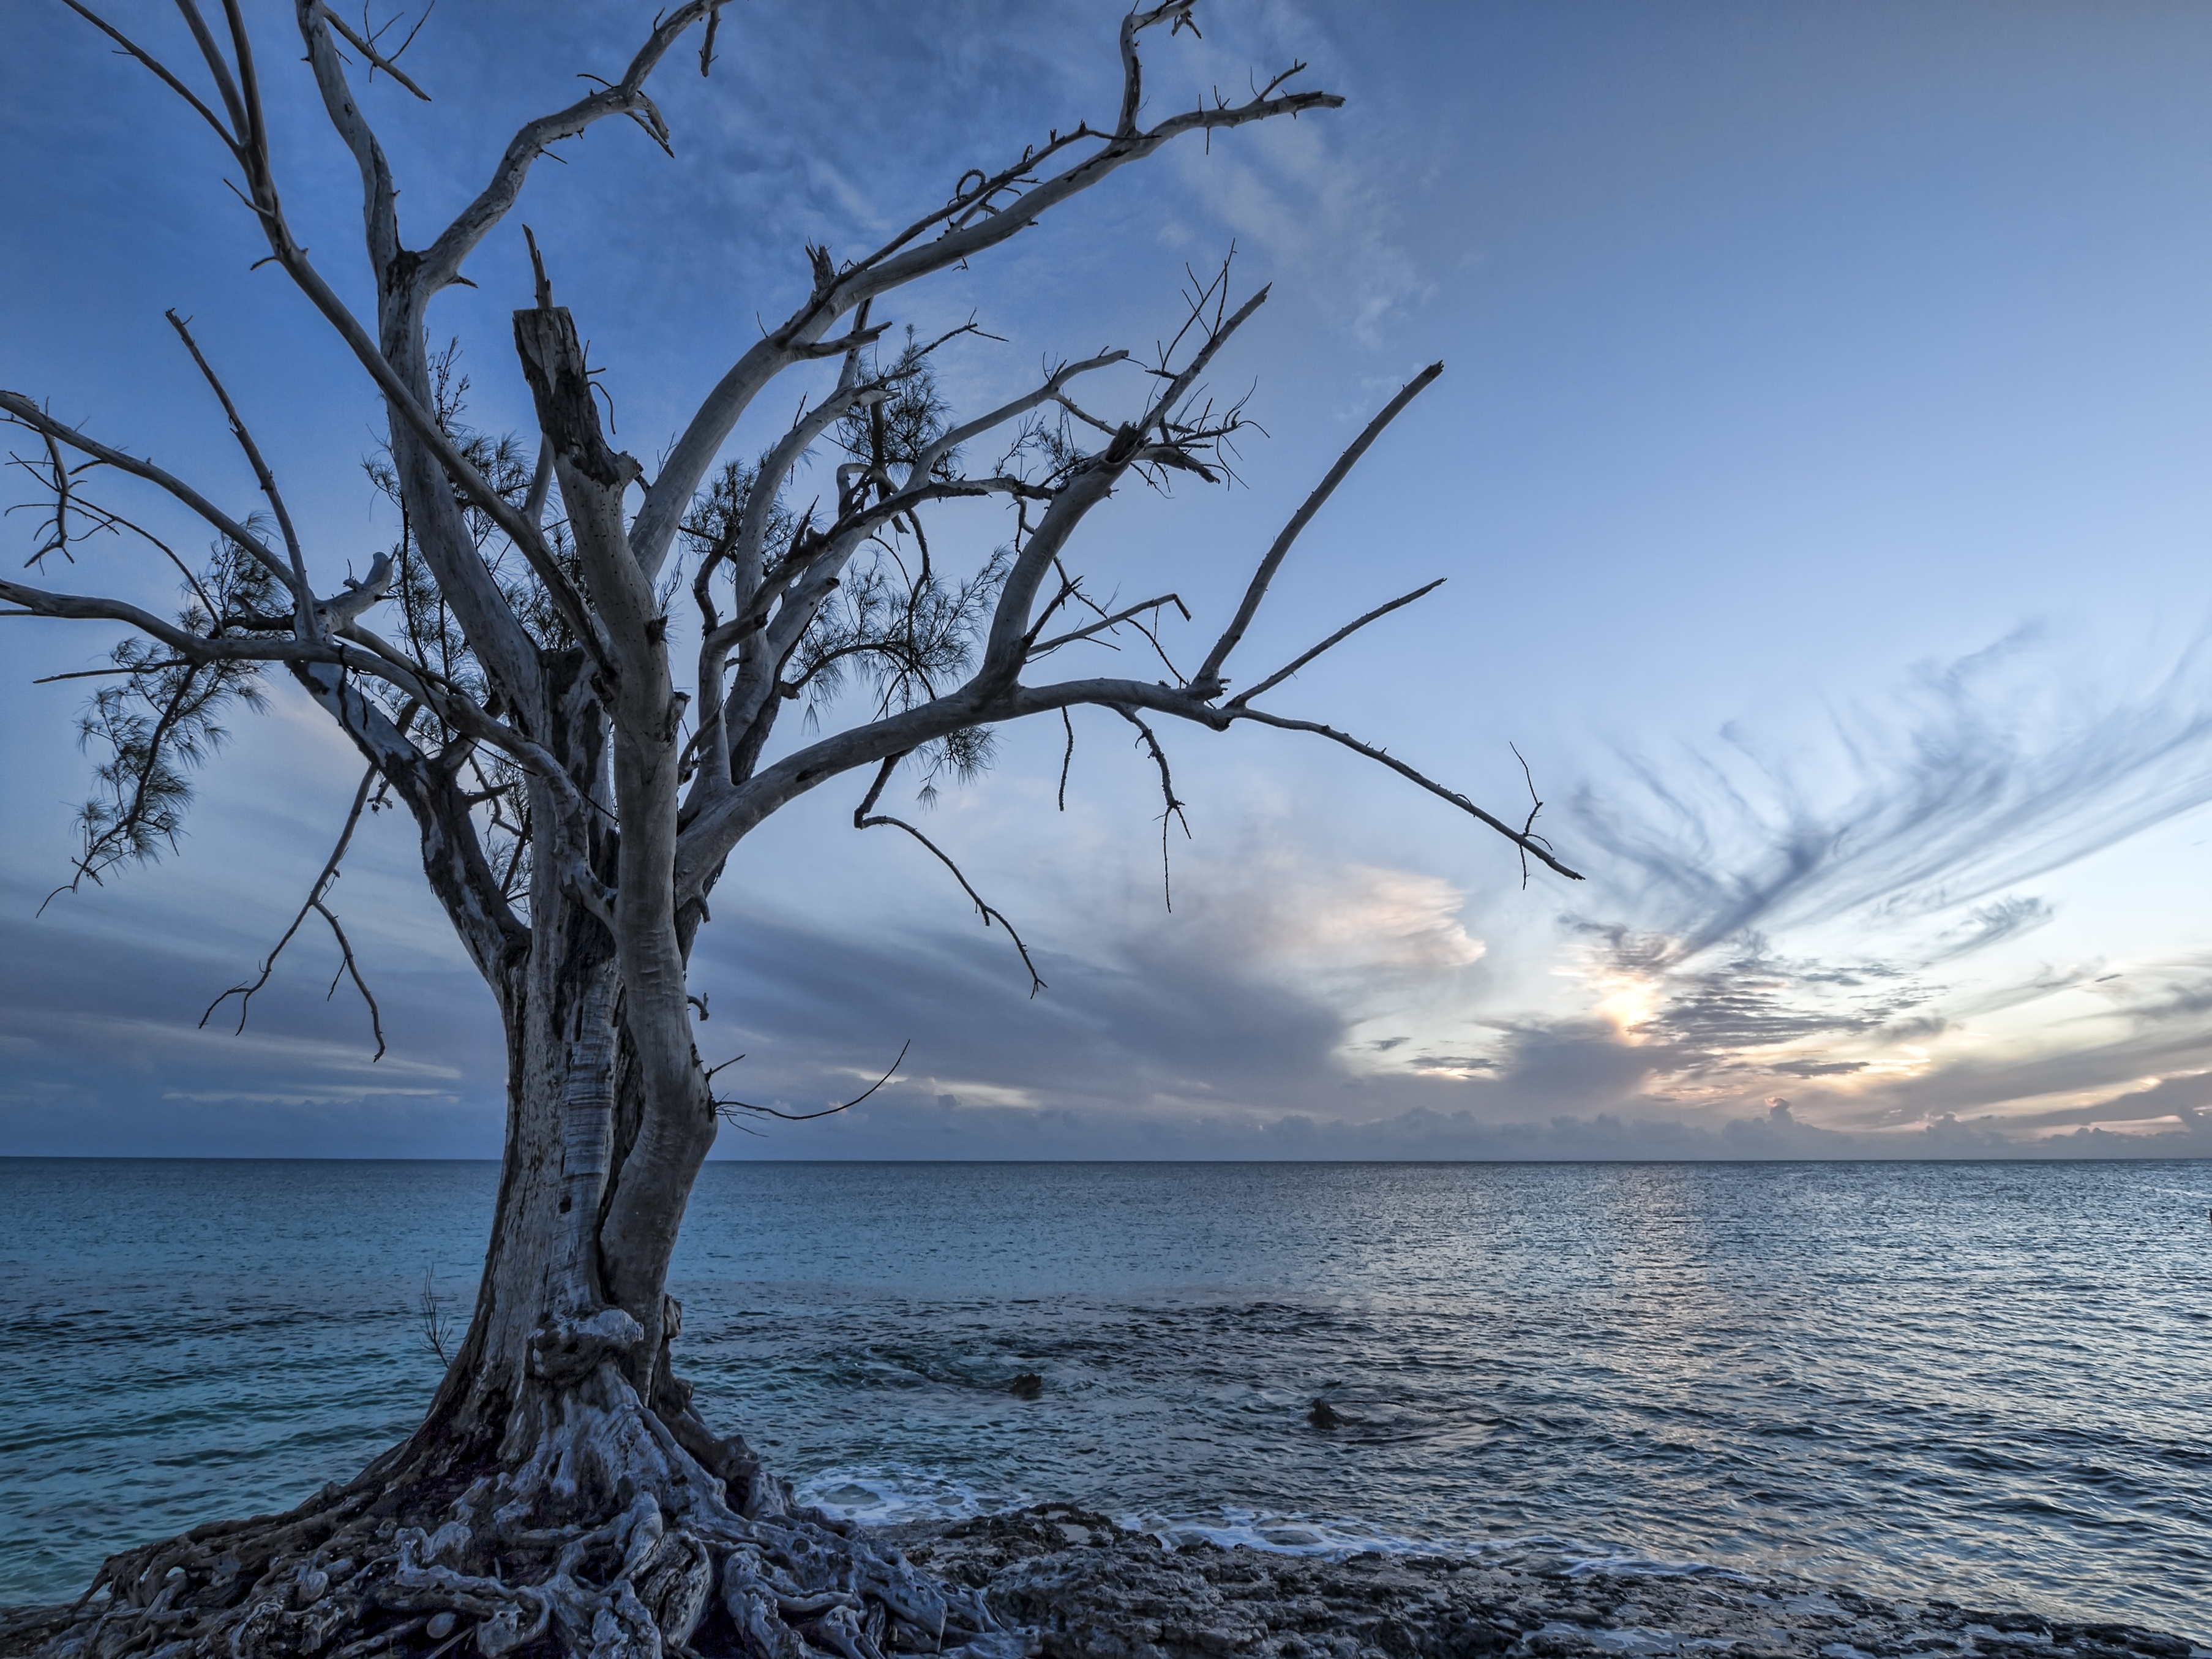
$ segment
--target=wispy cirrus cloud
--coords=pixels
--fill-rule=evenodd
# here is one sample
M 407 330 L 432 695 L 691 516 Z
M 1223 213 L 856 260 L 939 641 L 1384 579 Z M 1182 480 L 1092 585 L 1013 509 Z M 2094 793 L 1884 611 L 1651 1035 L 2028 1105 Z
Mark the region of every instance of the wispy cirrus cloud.
M 1652 1093 L 1680 1103 L 1743 1096 L 1764 1084 L 1806 1084 L 1800 1109 L 1840 1122 L 1897 1126 L 1972 1109 L 2032 1134 L 2054 1125 L 2103 1121 L 2095 1093 L 2212 1064 L 2212 1046 L 2201 1034 L 2208 988 L 2201 966 L 2187 957 L 2048 959 L 2031 942 L 2060 918 L 2062 901 L 2021 884 L 2065 881 L 2086 861 L 2212 801 L 2212 658 L 2202 640 L 2150 684 L 2096 699 L 2021 634 L 1955 664 L 1921 670 L 1894 704 L 1842 717 L 1818 741 L 1790 747 L 1738 728 L 1720 751 L 1625 763 L 1628 788 L 1583 794 L 1577 814 L 1641 924 L 1579 919 L 1580 973 L 1598 1008 L 1613 1010 L 1625 1041 L 1666 1052 Z
M 1894 705 L 1841 715 L 1820 742 L 1796 751 L 1740 726 L 1724 732 L 1725 750 L 1682 752 L 1664 766 L 1645 757 L 1623 757 L 1627 787 L 1584 791 L 1575 808 L 1579 822 L 1690 955 L 1759 928 L 1814 924 L 1857 911 L 1902 924 L 1991 899 L 2212 801 L 2212 641 L 2200 639 L 2154 683 L 2092 701 L 2080 675 L 2053 665 L 2026 631 L 1956 663 L 1920 668 Z M 2002 898 L 1992 915 L 2009 932 L 2036 918 L 2035 900 Z

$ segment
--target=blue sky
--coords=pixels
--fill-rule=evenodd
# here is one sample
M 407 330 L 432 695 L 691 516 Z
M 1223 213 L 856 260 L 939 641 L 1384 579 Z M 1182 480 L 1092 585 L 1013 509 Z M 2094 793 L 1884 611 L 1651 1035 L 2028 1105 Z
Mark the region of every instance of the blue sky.
M 1156 794 L 1124 731 L 1082 722 L 1066 813 L 1054 811 L 1059 731 L 1006 732 L 998 771 L 931 808 L 933 828 L 1039 953 L 1044 995 L 918 850 L 849 830 L 850 790 L 804 802 L 744 844 L 698 955 L 702 1047 L 750 1097 L 805 1108 L 850 1092 L 913 1040 L 902 1077 L 853 1114 L 722 1144 L 734 1156 L 1639 1156 L 2212 1152 L 2212 953 L 2200 918 L 2212 832 L 2212 15 L 2189 5 L 1206 5 L 1206 36 L 1152 49 L 1153 111 L 1304 58 L 1345 110 L 1187 147 L 1121 177 L 981 265 L 915 291 L 901 316 L 928 332 L 975 314 L 994 335 L 947 360 L 946 388 L 970 408 L 1021 387 L 1040 362 L 1171 332 L 1184 266 L 1221 259 L 1273 296 L 1219 375 L 1261 421 L 1235 490 L 1118 500 L 1087 532 L 1090 568 L 1128 595 L 1173 588 L 1217 627 L 1259 550 L 1358 425 L 1421 363 L 1448 367 L 1308 532 L 1247 649 L 1254 667 L 1438 574 L 1448 585 L 1283 688 L 1277 707 L 1348 727 L 1504 811 L 1526 802 L 1513 742 L 1534 765 L 1552 835 L 1590 881 L 1522 881 L 1510 850 L 1353 759 L 1275 733 L 1170 740 L 1194 839 L 1174 838 L 1175 911 L 1161 906 Z M 327 851 L 356 774 L 334 734 L 281 692 L 210 768 L 179 856 L 33 912 L 64 870 L 87 764 L 70 742 L 83 683 L 27 684 L 99 660 L 101 631 L 15 621 L 1 637 L 10 790 L 0 808 L 0 1153 L 495 1154 L 500 1053 L 491 1009 L 410 873 L 404 825 L 368 825 L 337 897 L 387 1010 L 380 1063 L 320 941 L 289 959 L 242 1035 L 195 1025 L 279 932 Z M 799 294 L 809 240 L 850 253 L 1050 127 L 1111 112 L 1114 6 L 732 7 L 711 80 L 672 65 L 660 89 L 677 156 L 611 125 L 564 147 L 433 321 L 461 340 L 481 424 L 525 424 L 505 315 L 527 296 L 519 223 L 532 224 L 611 387 L 621 442 L 653 455 L 727 360 Z M 361 570 L 392 534 L 359 473 L 380 417 L 358 371 L 256 249 L 205 131 L 60 7 L 27 13 L 1 72 L 2 381 L 244 504 L 252 487 L 161 314 L 188 313 L 284 479 L 320 570 Z M 442 8 L 407 59 L 436 101 L 370 95 L 418 235 L 471 192 L 515 125 L 625 59 L 649 7 Z M 319 122 L 280 5 L 255 8 L 286 200 L 325 271 L 364 302 L 350 164 Z M 166 602 L 161 574 L 120 546 L 87 558 L 74 580 Z M 130 22 L 181 53 L 174 15 L 142 7 Z M 763 411 L 732 442 L 749 454 L 788 411 Z M 1002 532 L 978 517 L 947 528 L 979 551 Z

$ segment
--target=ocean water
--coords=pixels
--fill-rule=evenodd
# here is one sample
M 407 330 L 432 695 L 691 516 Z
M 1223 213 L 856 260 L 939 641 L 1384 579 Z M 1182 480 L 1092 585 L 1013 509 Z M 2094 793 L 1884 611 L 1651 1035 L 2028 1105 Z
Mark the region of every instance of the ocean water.
M 694 1199 L 673 1278 L 686 1314 L 680 1352 L 710 1421 L 743 1430 L 811 1500 L 876 1520 L 966 1514 L 1036 1499 L 1073 1500 L 1162 1532 L 1308 1549 L 1437 1546 L 1528 1559 L 1814 1572 L 1882 1593 L 2151 1623 L 2207 1640 L 2212 1625 L 2212 1166 L 2197 1163 L 1630 1165 L 748 1165 L 710 1166 Z M 438 1377 L 417 1312 L 424 1284 L 466 1311 L 496 1176 L 483 1164 L 0 1161 L 0 1604 L 75 1595 L 106 1551 L 210 1518 L 286 1505 L 356 1467 L 408 1430 Z M 1344 1419 L 1326 1433 L 1306 1422 L 1317 1397 Z M 1043 1379 L 1034 1401 L 1009 1392 L 1022 1372 Z

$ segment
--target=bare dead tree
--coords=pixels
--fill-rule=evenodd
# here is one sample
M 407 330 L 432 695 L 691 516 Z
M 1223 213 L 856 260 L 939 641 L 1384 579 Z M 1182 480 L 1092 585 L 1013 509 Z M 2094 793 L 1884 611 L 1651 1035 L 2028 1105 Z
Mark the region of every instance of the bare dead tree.
M 946 200 L 858 258 L 809 247 L 806 298 L 719 375 L 654 475 L 608 442 L 577 328 L 541 261 L 512 334 L 539 430 L 528 442 L 472 430 L 457 357 L 432 348 L 428 308 L 513 213 L 538 156 L 611 116 L 670 142 L 647 83 L 693 30 L 702 74 L 712 65 L 721 0 L 684 0 L 657 17 L 621 73 L 516 132 L 476 197 L 423 241 L 403 235 L 399 192 L 365 102 L 374 77 L 427 99 L 397 60 L 410 34 L 294 0 L 307 73 L 358 173 L 375 314 L 349 309 L 291 229 L 264 113 L 261 65 L 237 1 L 179 0 L 185 42 L 171 53 L 65 0 L 212 131 L 262 246 L 359 363 L 388 417 L 370 478 L 399 508 L 401 538 L 359 581 L 329 582 L 333 560 L 306 545 L 244 414 L 179 318 L 172 319 L 258 483 L 254 509 L 232 508 L 122 443 L 70 424 L 33 394 L 0 391 L 38 509 L 27 576 L 0 579 L 9 614 L 124 625 L 86 730 L 105 749 L 73 886 L 167 845 L 223 715 L 279 665 L 356 748 L 368 773 L 339 842 L 293 925 L 320 912 L 365 802 L 395 802 L 416 825 L 425 876 L 497 1004 L 511 1056 L 504 1172 L 474 1311 L 420 1429 L 359 1474 L 283 1516 L 211 1526 L 113 1557 L 52 1644 L 70 1655 L 440 1652 L 467 1633 L 485 1659 L 532 1645 L 603 1656 L 1018 1651 L 974 1594 L 946 1590 L 790 1497 L 739 1439 L 711 1430 L 671 1363 L 681 1316 L 665 1284 L 684 1204 L 726 1113 L 693 1045 L 687 966 L 714 887 L 750 832 L 801 795 L 872 771 L 854 822 L 906 829 L 949 867 L 988 924 L 1006 923 L 940 846 L 876 805 L 902 765 L 928 788 L 985 764 L 996 725 L 1043 716 L 1091 706 L 1131 723 L 1160 775 L 1163 836 L 1181 814 L 1161 730 L 1262 725 L 1317 735 L 1388 767 L 1571 879 L 1548 845 L 1367 741 L 1256 705 L 1260 695 L 1427 589 L 1373 609 L 1234 696 L 1228 667 L 1299 536 L 1364 452 L 1441 369 L 1428 368 L 1380 410 L 1267 548 L 1234 613 L 1184 674 L 1161 628 L 1180 597 L 1102 601 L 1070 549 L 1076 529 L 1129 480 L 1225 479 L 1245 412 L 1207 392 L 1207 376 L 1267 295 L 1234 296 L 1229 266 L 1192 283 L 1173 335 L 1129 392 L 1112 393 L 1123 351 L 1062 363 L 1001 406 L 959 419 L 938 394 L 933 355 L 956 339 L 892 340 L 887 308 L 911 284 L 982 257 L 1049 211 L 1177 139 L 1338 107 L 1291 66 L 1238 102 L 1220 98 L 1146 125 L 1140 47 L 1192 26 L 1192 0 L 1140 6 L 1121 21 L 1121 101 L 1111 122 L 1054 131 L 1003 166 L 962 172 Z M 139 539 L 185 579 L 178 613 L 42 584 L 92 536 Z M 927 527 L 945 502 L 1003 503 L 1012 539 L 971 568 L 948 570 Z M 757 460 L 725 454 L 739 418 L 783 376 L 809 380 L 804 411 Z M 107 498 L 127 485 L 205 528 L 215 552 L 197 569 Z M 1165 677 L 1040 674 L 1048 662 L 1121 640 L 1143 647 Z M 804 505 L 789 486 L 803 460 L 834 456 L 834 491 Z M 676 662 L 668 606 L 687 589 L 699 631 L 695 660 Z M 823 722 L 771 747 L 788 704 Z

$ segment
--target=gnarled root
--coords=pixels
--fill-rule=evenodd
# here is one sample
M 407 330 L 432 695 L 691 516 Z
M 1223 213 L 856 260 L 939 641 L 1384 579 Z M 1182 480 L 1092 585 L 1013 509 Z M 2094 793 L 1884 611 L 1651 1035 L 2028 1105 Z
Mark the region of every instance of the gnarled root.
M 886 1659 L 893 1654 L 966 1654 L 971 1659 L 1017 1659 L 1036 1650 L 1033 1637 L 1001 1629 L 975 1591 L 940 1586 L 843 1522 L 791 1503 L 788 1488 L 768 1477 L 739 1440 L 715 1441 L 674 1384 L 659 1414 L 644 1408 L 616 1362 L 588 1341 L 569 1341 L 541 1356 L 542 1382 L 510 1414 L 502 1455 L 475 1475 L 397 1473 L 377 1465 L 352 1485 L 330 1488 L 291 1514 L 198 1528 L 174 1540 L 112 1557 L 66 1624 L 50 1626 L 47 1659 L 422 1659 L 589 1655 L 591 1659 Z

